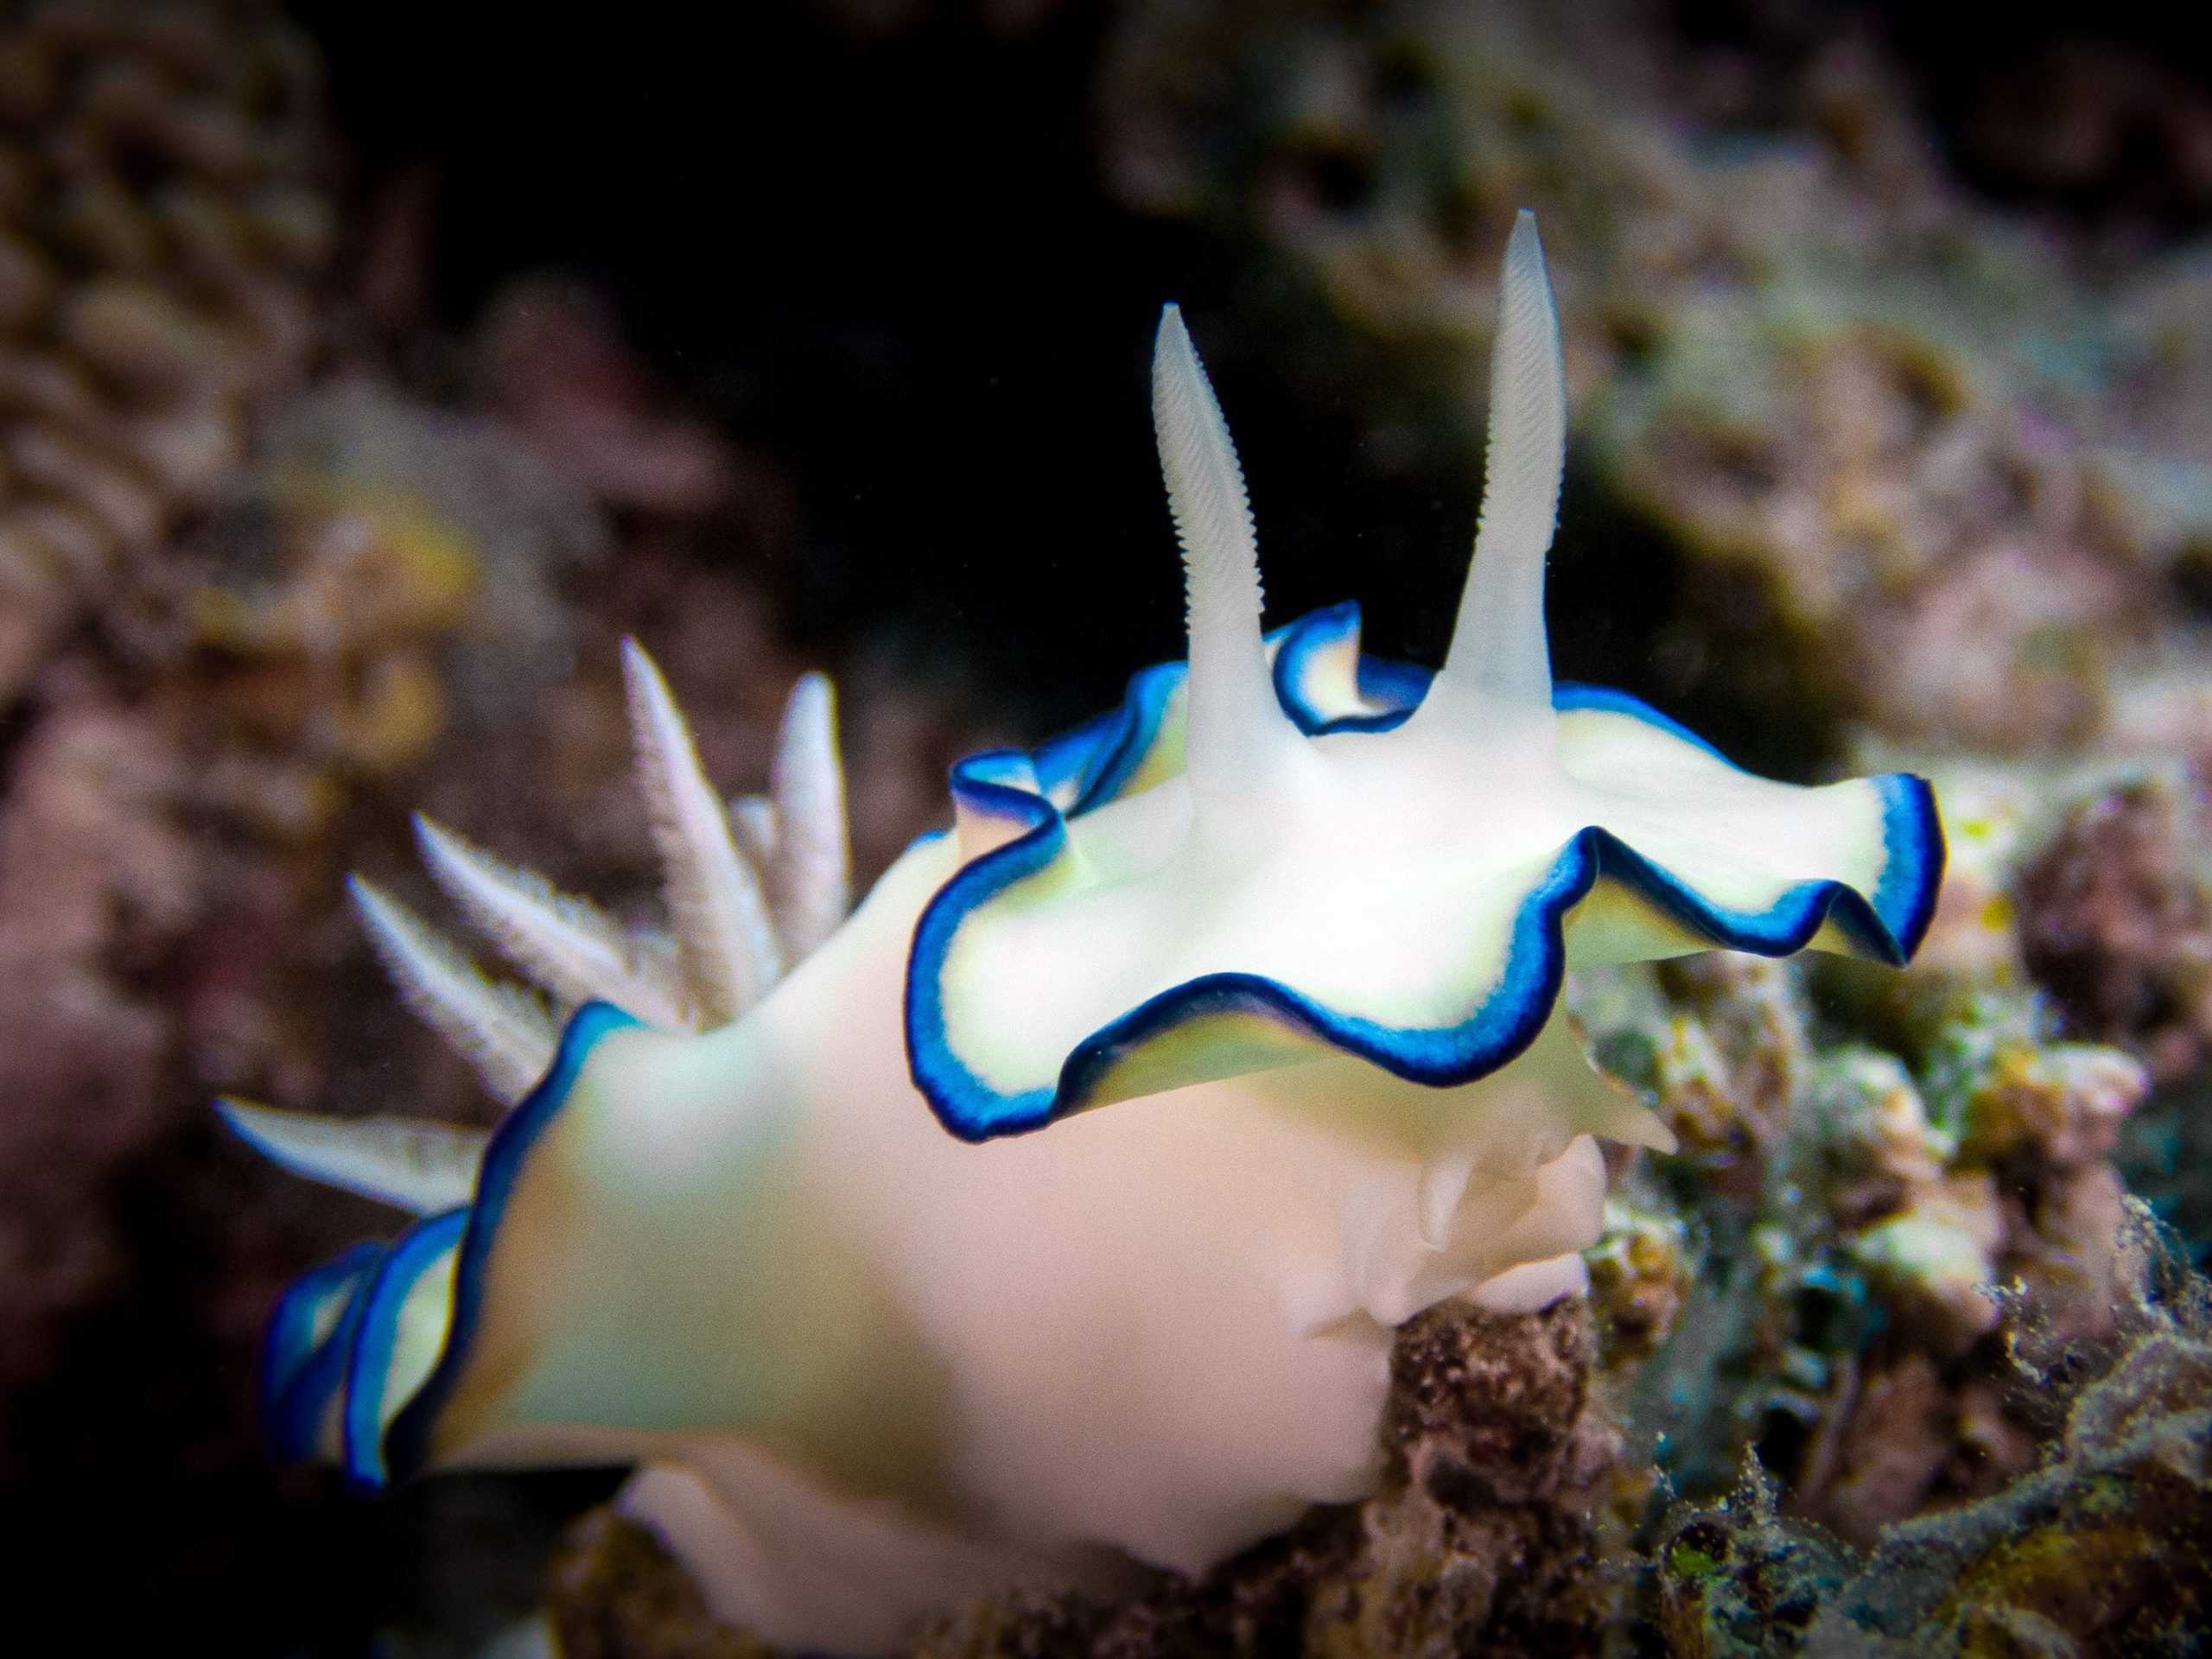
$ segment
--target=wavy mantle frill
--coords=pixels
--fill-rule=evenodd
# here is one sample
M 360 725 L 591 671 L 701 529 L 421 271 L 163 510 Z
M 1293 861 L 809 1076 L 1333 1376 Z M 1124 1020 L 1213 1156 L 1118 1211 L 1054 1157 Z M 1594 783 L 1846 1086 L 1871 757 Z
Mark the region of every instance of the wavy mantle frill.
M 567 1024 L 554 1064 L 539 1084 L 503 1116 L 489 1141 L 470 1204 L 418 1220 L 391 1243 L 365 1243 L 301 1277 L 281 1298 L 264 1342 L 261 1381 L 263 1418 L 275 1454 L 288 1461 L 322 1459 L 340 1464 L 353 1485 L 372 1491 L 417 1471 L 427 1462 L 430 1424 L 464 1367 L 485 1297 L 484 1278 L 506 1201 L 533 1147 L 565 1106 L 585 1058 L 601 1037 L 639 1022 L 611 1005 L 594 1002 L 580 1008 Z
M 1174 984 L 1097 1028 L 1071 1050 L 1049 1083 L 1017 1090 L 993 1087 L 961 1056 L 946 1027 L 943 980 L 969 918 L 1065 857 L 1071 823 L 1181 775 L 1183 664 L 1140 671 L 1122 706 L 1029 753 L 993 752 L 961 762 L 951 780 L 963 825 L 995 824 L 994 846 L 965 861 L 925 908 L 911 944 L 904 1014 L 912 1076 L 948 1130 L 969 1141 L 1035 1129 L 1087 1105 L 1319 1054 L 1348 1053 L 1425 1085 L 1448 1086 L 1481 1078 L 1526 1050 L 1550 1018 L 1569 959 L 1567 925 L 1578 906 L 1612 887 L 1681 931 L 1681 944 L 1784 955 L 1816 943 L 1894 963 L 1909 958 L 1929 923 L 1943 863 L 1942 844 L 1927 785 L 1900 774 L 1831 788 L 1872 791 L 1859 883 L 1830 876 L 1788 883 L 1763 907 L 1723 903 L 1596 823 L 1571 835 L 1513 899 L 1502 972 L 1455 1023 L 1400 1027 L 1349 1012 L 1263 974 L 1214 973 Z M 390 1244 L 365 1244 L 302 1277 L 279 1303 L 264 1349 L 264 1417 L 280 1457 L 336 1460 L 359 1487 L 375 1490 L 425 1466 L 438 1413 L 467 1367 L 504 1208 L 532 1150 L 567 1105 L 586 1057 L 602 1037 L 638 1021 L 609 1004 L 592 1002 L 569 1020 L 552 1067 L 491 1135 L 470 1204 L 421 1219 Z M 1362 656 L 1356 605 L 1319 611 L 1268 637 L 1281 705 L 1308 736 L 1394 731 L 1420 703 L 1430 679 L 1423 670 Z M 1638 744 L 1676 768 L 1757 784 L 1665 715 L 1618 691 L 1564 684 L 1554 697 L 1563 754 Z M 1808 803 L 1831 791 L 1790 790 Z
M 1772 791 L 1795 816 L 1842 825 L 1824 840 L 1844 868 L 1775 880 L 1761 903 L 1732 903 L 1596 821 L 1573 830 L 1500 906 L 1497 966 L 1455 1020 L 1399 1024 L 1338 1006 L 1272 975 L 1241 971 L 1206 972 L 1159 988 L 1074 1042 L 1052 1075 L 1018 1087 L 964 1048 L 947 1007 L 965 930 L 1027 887 L 1066 880 L 1072 823 L 1175 778 L 1182 772 L 1184 664 L 1157 664 L 1134 676 L 1122 705 L 1035 750 L 986 752 L 957 765 L 950 781 L 957 809 L 988 845 L 945 884 L 922 914 L 912 945 L 904 1017 L 912 1078 L 950 1133 L 971 1142 L 1036 1129 L 1090 1105 L 1333 1053 L 1350 1054 L 1414 1083 L 1446 1088 L 1487 1076 L 1527 1049 L 1551 1016 L 1570 959 L 1568 923 L 1593 894 L 1637 911 L 1643 932 L 1674 931 L 1671 950 L 1719 948 L 1780 957 L 1815 945 L 1896 965 L 1908 961 L 1929 926 L 1945 855 L 1931 790 L 1921 778 L 1896 773 L 1815 789 L 1756 780 L 1677 723 L 1626 693 L 1564 683 L 1554 693 L 1559 753 L 1570 775 L 1580 760 L 1618 770 L 1624 757 L 1677 795 L 1722 790 Z M 1360 653 L 1358 606 L 1350 602 L 1312 613 L 1267 637 L 1280 704 L 1306 736 L 1389 733 L 1403 725 L 1427 692 L 1428 671 Z

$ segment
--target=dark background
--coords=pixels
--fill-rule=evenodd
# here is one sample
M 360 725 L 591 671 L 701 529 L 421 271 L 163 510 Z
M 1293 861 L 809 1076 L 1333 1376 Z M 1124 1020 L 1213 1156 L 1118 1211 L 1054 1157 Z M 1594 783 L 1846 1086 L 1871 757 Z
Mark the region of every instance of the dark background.
M 465 324 L 502 279 L 537 266 L 586 276 L 618 299 L 634 339 L 737 437 L 798 468 L 805 539 L 782 576 L 801 634 L 889 623 L 930 651 L 954 643 L 1043 730 L 1111 700 L 1129 668 L 1178 649 L 1179 587 L 1151 446 L 1145 364 L 1160 302 L 1184 303 L 1238 436 L 1261 527 L 1273 620 L 1359 592 L 1383 652 L 1437 655 L 1471 532 L 1478 486 L 1461 460 L 1384 474 L 1364 463 L 1356 413 L 1227 315 L 1240 255 L 1198 231 L 1129 213 L 1106 194 L 1095 153 L 1092 84 L 1112 8 L 1069 0 L 1018 32 L 961 0 L 912 5 L 903 23 L 873 34 L 796 0 L 703 8 L 653 0 L 564 22 L 506 1 L 459 9 L 411 0 L 372 8 L 316 0 L 300 13 L 325 46 L 340 124 L 353 143 L 359 186 L 413 167 L 435 181 L 433 303 L 448 323 Z M 2151 133 L 2140 160 L 2075 188 L 2018 177 L 1973 131 L 1992 94 L 2024 86 L 2052 45 L 2108 41 L 2203 86 L 2207 48 L 2183 8 L 2145 3 L 1823 6 L 1689 0 L 1657 8 L 1684 41 L 1782 63 L 1844 13 L 1867 20 L 1914 79 L 1950 159 L 1983 190 L 2058 213 L 2114 215 L 2175 233 L 2204 222 L 2203 203 L 2165 199 Z M 1568 617 L 1560 642 L 1564 675 L 1637 678 L 1637 640 L 1583 638 Z

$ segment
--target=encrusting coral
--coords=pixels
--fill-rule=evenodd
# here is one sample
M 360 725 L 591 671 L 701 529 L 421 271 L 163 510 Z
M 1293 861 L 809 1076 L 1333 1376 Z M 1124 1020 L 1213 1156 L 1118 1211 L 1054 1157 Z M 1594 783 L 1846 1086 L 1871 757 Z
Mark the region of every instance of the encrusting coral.
M 612 539 L 601 502 L 525 435 L 494 417 L 434 409 L 366 376 L 353 376 L 293 397 L 268 418 L 253 468 L 174 550 L 157 623 L 222 677 L 228 700 L 294 761 L 315 766 L 326 782 L 400 773 L 421 762 L 453 720 L 486 728 L 516 720 L 554 677 L 531 665 L 572 655 L 582 626 L 563 586 L 607 563 Z
M 2111 1048 L 2056 1041 L 2024 992 L 1988 990 L 1960 1002 L 1897 1053 L 1825 1031 L 1792 967 L 1716 957 L 1586 980 L 1579 999 L 1599 1063 L 1647 1091 L 1682 1144 L 1679 1154 L 1647 1158 L 1617 1199 L 1592 1270 L 1600 1328 L 1612 1334 L 1606 1364 L 1627 1431 L 1655 1456 L 1677 1493 L 1710 1495 L 1728 1484 L 1753 1447 L 1793 1508 L 1861 1542 L 1932 1503 L 1994 1490 L 2031 1461 L 2037 1435 L 2005 1400 L 2005 1353 L 2024 1320 L 2054 1341 L 2101 1342 L 2113 1328 L 2124 1192 L 2110 1156 L 2149 1084 L 2140 1064 Z
M 1138 675 L 1124 707 L 1031 753 L 986 752 L 954 769 L 955 829 L 918 842 L 843 919 L 843 823 L 827 686 L 801 683 L 771 798 L 725 809 L 655 669 L 628 657 L 633 724 L 673 929 L 627 929 L 428 824 L 424 856 L 469 918 L 552 999 L 496 983 L 373 887 L 357 888 L 364 918 L 410 1003 L 459 1043 L 511 1111 L 490 1137 L 410 1120 L 332 1121 L 232 1103 L 232 1127 L 289 1167 L 416 1211 L 416 1226 L 308 1275 L 279 1307 L 267 1349 L 268 1405 L 280 1447 L 334 1458 L 369 1486 L 431 1466 L 625 1459 L 644 1464 L 622 1500 L 696 1573 L 714 1612 L 775 1643 L 869 1652 L 980 1591 L 1109 1585 L 1141 1562 L 1200 1572 L 1324 1503 L 1373 1491 L 1395 1326 L 1460 1294 L 1496 1314 L 1539 1308 L 1578 1288 L 1601 1224 L 1605 1170 L 1593 1135 L 1665 1146 L 1665 1129 L 1586 1065 L 1557 995 L 1566 969 L 1730 947 L 1776 957 L 1813 946 L 1896 964 L 1909 957 L 1932 912 L 1942 848 L 1926 785 L 1902 775 L 1805 789 L 1757 780 L 1631 698 L 1550 681 L 1541 593 L 1563 458 L 1566 386 L 1534 219 L 1523 216 L 1505 259 L 1485 506 L 1452 647 L 1437 675 L 1363 659 L 1348 605 L 1263 637 L 1251 521 L 1227 429 L 1175 311 L 1162 320 L 1153 382 L 1161 459 L 1185 559 L 1190 661 Z
M 2092 793 L 2071 804 L 2058 830 L 2019 868 L 2015 883 L 2024 964 L 2037 982 L 2049 989 L 2075 1029 L 2103 1040 L 2123 1043 L 2144 1055 L 2157 1077 L 2177 1080 L 2200 1068 L 2212 1048 L 2212 834 L 2202 798 L 2188 777 L 2165 770 Z
M 48 711 L 11 758 L 6 811 L 0 818 L 0 1084 L 10 1105 L 0 1117 L 0 1256 L 10 1264 L 0 1306 L 0 1397 L 7 1397 L 49 1363 L 58 1323 L 119 1270 L 120 1243 L 99 1214 L 103 1182 L 156 1131 L 162 1112 L 157 1084 L 170 1037 L 162 1012 L 121 978 L 116 964 L 159 953 L 194 915 L 200 860 L 175 819 L 185 779 L 175 753 L 93 676 L 75 673 L 49 689 Z M 0 1438 L 0 1459 L 12 1452 L 13 1433 Z
M 1854 1551 L 1777 1512 L 1775 1487 L 1754 1469 L 1725 1503 L 1672 1516 L 1656 1551 L 1647 1612 L 1659 1649 L 1673 1659 L 1803 1654 L 1871 1659 L 1915 1655 L 2186 1653 L 2196 1650 L 2212 1618 L 2212 1347 L 2208 1347 L 2208 1284 L 2188 1268 L 2172 1238 L 2138 1205 L 2123 1226 L 2111 1330 L 2099 1344 L 2065 1344 L 2051 1351 L 2061 1362 L 2044 1370 L 2024 1359 L 2011 1384 L 2033 1395 L 2055 1428 L 2049 1458 L 1993 1494 L 1889 1528 L 1869 1553 Z
M 1937 784 L 1951 855 L 1942 897 L 1914 969 L 1867 1002 L 1852 995 L 1854 1015 L 1908 1046 L 1929 1046 L 1945 1025 L 1979 1023 L 1975 1008 L 2041 997 L 2044 1022 L 2056 1033 L 2111 1043 L 2145 1072 L 2151 1092 L 2120 1124 L 2112 1158 L 2130 1185 L 2202 1250 L 2212 1238 L 2212 1196 L 2204 1181 L 2203 1096 L 2212 1006 L 2205 993 L 2212 898 L 2212 846 L 2201 798 L 2212 757 L 2194 718 L 2114 739 L 2111 752 L 2035 762 L 1962 755 L 1915 760 Z

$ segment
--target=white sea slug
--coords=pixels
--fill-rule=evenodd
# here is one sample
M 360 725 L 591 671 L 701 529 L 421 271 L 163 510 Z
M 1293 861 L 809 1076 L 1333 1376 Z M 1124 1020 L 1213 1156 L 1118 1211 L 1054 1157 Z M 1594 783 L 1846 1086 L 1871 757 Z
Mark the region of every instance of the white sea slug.
M 431 872 L 499 951 L 572 1014 L 558 1032 L 537 996 L 486 981 L 461 953 L 364 882 L 361 915 L 410 1003 L 463 1049 L 511 1109 L 490 1135 L 397 1120 L 338 1122 L 226 1103 L 232 1125 L 285 1166 L 416 1211 L 414 1226 L 306 1276 L 278 1307 L 264 1362 L 270 1423 L 283 1452 L 336 1458 L 366 1487 L 432 1468 L 622 1460 L 639 1466 L 622 1500 L 689 1565 L 717 1613 L 781 1645 L 855 1654 L 892 1649 L 917 1621 L 994 1587 L 1109 1580 L 1131 1560 L 1197 1572 L 1325 1503 L 1372 1490 L 1393 1326 L 1449 1296 L 1526 1309 L 1580 1289 L 1605 1183 L 1594 1135 L 1662 1147 L 1666 1130 L 1589 1068 L 1559 1001 L 1571 968 L 1725 947 L 1778 956 L 1810 946 L 1902 963 L 1929 921 L 1943 853 L 1927 785 L 1899 775 L 1802 789 L 1755 779 L 1630 697 L 1551 682 L 1541 603 L 1564 448 L 1558 330 L 1533 220 L 1522 214 L 1505 255 L 1484 507 L 1452 645 L 1436 675 L 1362 658 L 1349 604 L 1263 636 L 1253 530 L 1229 432 L 1175 309 L 1162 317 L 1153 374 L 1159 445 L 1187 575 L 1189 661 L 1137 674 L 1123 707 L 1035 750 L 979 754 L 954 769 L 955 829 L 917 842 L 847 918 L 842 790 L 828 686 L 810 677 L 794 693 L 771 798 L 725 809 L 701 773 L 681 718 L 642 652 L 626 659 L 645 786 L 669 878 L 673 955 L 425 823 Z

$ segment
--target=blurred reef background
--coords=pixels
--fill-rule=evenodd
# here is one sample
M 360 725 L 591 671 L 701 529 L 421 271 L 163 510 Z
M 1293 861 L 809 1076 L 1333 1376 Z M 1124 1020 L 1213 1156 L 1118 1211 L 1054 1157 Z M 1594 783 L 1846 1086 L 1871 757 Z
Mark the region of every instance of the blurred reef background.
M 759 788 L 785 692 L 810 667 L 837 677 L 861 879 L 938 821 L 950 758 L 1069 724 L 1180 645 L 1180 591 L 1147 413 L 1145 363 L 1160 302 L 1184 302 L 1237 429 L 1266 544 L 1273 618 L 1357 595 L 1378 652 L 1435 660 L 1478 496 L 1495 262 L 1516 208 L 1537 209 L 1561 306 L 1574 432 L 1549 605 L 1560 673 L 1635 690 L 1775 776 L 1908 766 L 1937 782 L 1953 866 L 1929 944 L 1907 973 L 1713 957 L 1585 979 L 1574 993 L 1599 1062 L 1657 1103 L 1682 1151 L 1622 1159 L 1589 1300 L 1518 1319 L 1439 1308 L 1401 1337 L 1387 1489 L 1192 1582 L 1163 1580 L 1129 1604 L 987 1605 L 920 1639 L 931 1659 L 1352 1655 L 2187 1655 L 2212 1622 L 2212 62 L 2182 10 L 2157 6 L 1337 0 L 773 0 L 714 15 L 655 0 L 556 26 L 539 10 L 219 0 L 18 0 L 0 13 L 0 1561 L 95 1649 L 220 1638 L 237 1655 L 753 1656 L 646 1536 L 601 1508 L 618 1474 L 443 1478 L 374 1504 L 263 1458 L 254 1425 L 254 1344 L 279 1286 L 385 1217 L 258 1166 L 206 1109 L 220 1090 L 327 1110 L 486 1117 L 469 1077 L 391 997 L 342 901 L 349 868 L 412 895 L 406 814 L 418 806 L 569 887 L 645 900 L 652 869 L 627 766 L 616 642 L 635 632 L 660 660 L 723 788 Z

